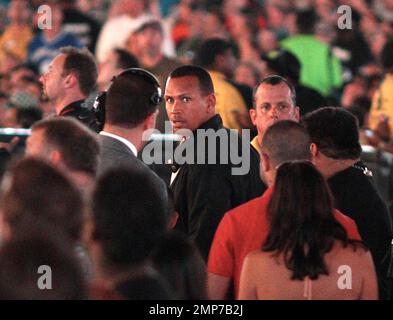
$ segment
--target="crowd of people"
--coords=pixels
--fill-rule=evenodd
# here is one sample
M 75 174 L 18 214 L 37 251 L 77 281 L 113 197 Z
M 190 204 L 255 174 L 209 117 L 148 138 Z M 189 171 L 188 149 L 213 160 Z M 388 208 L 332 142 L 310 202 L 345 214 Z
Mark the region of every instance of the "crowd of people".
M 30 128 L 27 138 L 16 136 L 0 143 L 0 299 L 128 299 L 137 300 L 252 299 L 391 299 L 393 288 L 392 223 L 389 207 L 374 185 L 372 173 L 362 161 L 362 144 L 393 154 L 393 2 L 377 0 L 342 1 L 336 0 L 209 0 L 120 0 L 114 1 L 13 0 L 0 2 L 0 76 L 0 128 Z M 40 267 L 49 266 L 54 281 L 50 291 L 36 285 Z M 338 7 L 348 5 L 347 28 L 339 24 Z M 148 133 L 159 131 L 164 142 L 158 149 Z M 225 141 L 212 145 L 209 135 L 198 135 L 201 130 L 215 134 Z M 143 161 L 151 150 L 154 154 L 155 163 Z M 179 160 L 182 153 L 187 153 L 186 161 Z M 176 149 L 168 160 L 168 149 Z

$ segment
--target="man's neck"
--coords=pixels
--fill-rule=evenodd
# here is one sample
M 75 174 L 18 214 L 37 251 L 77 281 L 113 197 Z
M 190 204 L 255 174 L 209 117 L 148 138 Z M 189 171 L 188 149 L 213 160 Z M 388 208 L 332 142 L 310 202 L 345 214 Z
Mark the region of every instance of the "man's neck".
M 55 101 L 55 106 L 56 114 L 59 115 L 64 108 L 70 104 L 77 101 L 84 100 L 86 99 L 86 96 L 79 92 L 74 94 L 69 94 L 62 98 Z
M 333 159 L 322 155 L 317 161 L 314 161 L 316 166 L 325 178 L 328 179 L 330 178 L 339 172 L 340 172 L 347 169 L 360 160 L 358 159 Z
M 46 40 L 51 41 L 55 39 L 60 33 L 61 31 L 61 27 L 58 25 L 53 24 L 52 27 L 53 28 L 44 29 L 44 32 L 42 33 Z
M 105 124 L 103 131 L 119 136 L 129 141 L 134 145 L 138 152 L 142 149 L 143 143 L 142 138 L 143 134 L 143 130 L 142 129 L 138 127 L 130 129 L 109 124 Z

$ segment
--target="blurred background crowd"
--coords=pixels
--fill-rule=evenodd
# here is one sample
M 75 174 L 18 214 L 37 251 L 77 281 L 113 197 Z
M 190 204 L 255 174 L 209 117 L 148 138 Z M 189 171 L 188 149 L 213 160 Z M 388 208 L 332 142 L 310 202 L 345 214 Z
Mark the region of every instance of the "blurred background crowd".
M 296 104 L 302 116 L 321 107 L 336 106 L 347 109 L 358 118 L 361 144 L 391 155 L 388 183 L 393 182 L 393 14 L 393 0 L 78 0 L 0 0 L 0 128 L 31 128 L 35 122 L 82 106 L 93 107 L 97 94 L 107 89 L 115 76 L 125 69 L 139 67 L 154 73 L 163 88 L 168 75 L 182 65 L 193 64 L 203 67 L 211 77 L 217 102 L 215 107 L 226 127 L 232 129 L 252 129 L 253 139 L 257 133 L 249 112 L 253 107 L 254 90 L 267 75 L 277 74 L 285 78 L 285 90 L 289 89 L 291 101 L 295 99 L 290 83 L 296 90 Z M 67 277 L 75 280 L 72 292 L 64 285 L 58 295 L 41 298 L 84 298 L 89 296 L 83 283 L 95 272 L 100 275 L 88 259 L 89 254 L 103 265 L 107 273 L 101 280 L 97 275 L 95 295 L 99 298 L 134 298 L 134 292 L 147 294 L 138 298 L 166 299 L 170 295 L 156 290 L 156 274 L 142 263 L 150 245 L 177 223 L 178 216 L 175 196 L 147 172 L 129 172 L 118 169 L 100 179 L 91 195 L 86 185 L 93 185 L 99 148 L 92 133 L 59 117 L 49 120 L 38 123 L 27 142 L 28 156 L 37 153 L 50 154 L 54 163 L 61 163 L 61 152 L 50 150 L 51 144 L 65 144 L 67 153 L 80 159 L 70 177 L 82 186 L 80 191 L 49 165 L 33 159 L 26 159 L 13 166 L 3 178 L 0 211 L 5 218 L 0 219 L 1 240 L 7 242 L 25 233 L 36 221 L 36 216 L 48 214 L 49 220 L 60 228 L 67 227 L 67 235 L 73 240 L 66 253 L 71 255 L 75 253 L 83 266 L 82 275 L 74 259 L 66 259 L 71 265 L 66 265 L 51 246 L 42 236 L 56 238 L 45 232 L 16 244 L 12 242 L 0 250 L 0 256 L 10 257 L 0 262 L 0 297 L 27 298 L 18 294 L 18 283 L 10 283 L 6 294 L 1 286 L 15 271 L 19 272 L 18 254 L 33 253 L 26 260 L 39 263 L 52 254 L 52 264 L 64 271 L 64 284 L 71 283 Z M 204 285 L 206 278 L 203 262 L 189 239 L 173 234 L 166 234 L 167 239 L 149 257 L 155 264 L 155 268 L 168 275 L 169 282 L 178 284 L 179 288 L 191 288 L 187 294 L 176 288 L 174 297 L 180 299 L 202 299 L 207 297 Z M 70 47 L 89 49 L 98 65 L 97 86 L 88 79 L 97 76 L 84 52 L 78 70 L 65 56 L 76 56 Z M 163 132 L 167 118 L 163 102 L 156 100 L 155 107 L 159 105 L 156 128 Z M 84 200 L 92 198 L 92 217 L 84 211 Z M 392 209 L 393 188 L 387 187 L 388 193 L 383 195 Z M 90 238 L 89 253 L 81 247 L 86 233 Z M 177 260 L 184 261 L 184 284 L 176 281 L 183 267 Z M 369 172 L 353 164 L 349 167 L 368 177 Z M 135 84 L 141 71 L 132 70 Z M 284 106 L 276 106 L 274 111 L 285 113 Z M 46 222 L 36 230 L 49 230 Z M 78 92 L 68 83 L 76 80 Z M 77 114 L 80 121 L 88 119 L 84 114 Z M 297 166 L 310 170 L 308 162 Z M 89 163 L 83 156 L 87 154 L 94 159 Z M 141 273 L 145 278 L 142 286 L 138 279 Z M 122 105 L 124 99 L 120 98 L 113 105 Z M 132 236 L 137 239 L 140 246 L 134 246 Z M 114 93 L 132 91 L 128 90 L 113 89 Z M 64 96 L 66 91 L 72 99 L 65 101 Z M 133 126 L 127 134 L 138 133 Z M 126 267 L 130 264 L 135 266 L 131 273 Z M 110 237 L 119 238 L 119 243 L 113 243 Z M 52 123 L 62 130 L 51 130 Z M 367 227 L 381 237 L 376 228 Z M 134 229 L 126 229 L 124 220 Z M 145 74 L 143 80 L 154 78 Z M 82 143 L 77 151 L 76 142 Z M 170 105 L 172 96 L 165 102 Z M 185 122 L 175 118 L 175 122 Z
M 251 107 L 251 95 L 246 87 L 253 88 L 263 77 L 272 72 L 284 75 L 296 84 L 302 114 L 322 105 L 340 105 L 353 111 L 358 116 L 363 128 L 377 129 L 379 121 L 392 125 L 393 117 L 372 117 L 370 124 L 368 116 L 374 96 L 382 81 L 385 73 L 380 57 L 384 47 L 393 36 L 393 0 L 356 0 L 351 1 L 329 0 L 216 0 L 212 1 L 178 0 L 118 0 L 114 1 L 96 0 L 42 1 L 2 0 L 0 9 L 0 127 L 29 127 L 32 122 L 54 112 L 41 93 L 40 75 L 45 72 L 60 47 L 70 45 L 78 47 L 85 46 L 95 55 L 99 64 L 99 88 L 104 89 L 119 68 L 139 65 L 155 73 L 162 82 L 173 68 L 183 63 L 195 62 L 220 73 L 226 80 L 237 84 L 247 108 Z M 225 40 L 231 47 L 230 53 L 221 56 L 213 62 L 211 56 L 222 50 L 222 43 L 217 42 L 215 47 L 202 48 L 205 41 L 213 38 Z M 339 29 L 338 22 L 343 15 L 338 13 L 338 7 L 343 4 L 350 5 L 350 29 Z M 45 11 L 38 10 L 43 3 L 51 6 L 51 28 L 38 28 L 38 22 L 45 19 Z M 237 128 L 251 127 L 250 121 L 240 113 L 235 124 L 223 117 L 225 126 Z M 380 130 L 384 139 L 389 133 L 384 125 Z

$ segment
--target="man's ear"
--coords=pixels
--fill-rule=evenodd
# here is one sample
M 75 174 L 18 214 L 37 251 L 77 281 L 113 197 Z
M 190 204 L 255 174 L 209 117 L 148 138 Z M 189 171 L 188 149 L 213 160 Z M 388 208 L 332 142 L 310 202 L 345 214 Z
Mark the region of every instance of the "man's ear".
M 60 152 L 56 150 L 54 150 L 50 152 L 49 157 L 51 163 L 56 167 L 58 167 L 62 162 L 62 156 Z
M 262 152 L 261 155 L 261 165 L 264 172 L 267 172 L 271 170 L 271 166 L 270 159 L 268 155 L 266 153 Z
M 70 73 L 64 77 L 64 88 L 73 88 L 76 84 L 77 86 L 78 82 L 76 76 L 76 75 L 72 72 Z
M 252 122 L 253 125 L 256 126 L 256 110 L 253 108 L 252 107 L 249 111 L 250 118 Z
M 300 120 L 300 108 L 297 106 L 296 106 L 294 111 L 295 113 L 295 118 L 298 123 Z
M 215 112 L 216 101 L 216 97 L 214 93 L 212 93 L 208 95 L 206 99 L 207 99 L 207 113 L 210 113 Z
M 317 145 L 315 143 L 311 143 L 310 146 L 310 151 L 312 158 L 314 158 L 318 155 L 319 151 Z
M 156 120 L 156 118 L 158 114 L 159 110 L 157 109 L 155 112 L 146 117 L 146 118 L 143 123 L 143 130 L 147 130 L 150 129 L 155 128 Z

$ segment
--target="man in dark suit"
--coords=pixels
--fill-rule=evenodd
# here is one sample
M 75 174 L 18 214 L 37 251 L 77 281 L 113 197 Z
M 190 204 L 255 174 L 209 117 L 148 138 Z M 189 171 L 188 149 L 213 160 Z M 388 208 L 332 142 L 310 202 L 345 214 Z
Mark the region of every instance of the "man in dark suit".
M 144 167 L 150 171 L 146 165 L 137 159 L 137 155 L 143 146 L 142 138 L 145 131 L 154 128 L 156 118 L 158 111 L 158 105 L 161 100 L 161 90 L 157 81 L 153 75 L 144 70 L 135 68 L 131 68 L 124 71 L 116 77 L 107 92 L 105 104 L 105 122 L 103 130 L 99 135 L 99 142 L 101 147 L 100 160 L 98 171 L 99 176 L 105 171 L 113 167 L 123 166 Z
M 165 99 L 167 112 L 175 134 L 183 135 L 184 139 L 175 152 L 171 188 L 173 192 L 175 207 L 180 214 L 175 228 L 191 237 L 199 248 L 203 257 L 207 259 L 211 244 L 217 227 L 225 212 L 262 194 L 265 189 L 259 177 L 259 161 L 257 153 L 250 148 L 249 140 L 243 138 L 235 131 L 231 132 L 223 126 L 221 117 L 216 112 L 216 99 L 212 80 L 208 72 L 201 67 L 189 65 L 180 67 L 171 72 L 166 84 Z M 242 170 L 236 173 L 240 166 L 231 155 L 240 151 Z M 193 150 L 186 157 L 185 161 L 181 158 L 179 150 Z M 219 143 L 215 143 L 218 136 Z

